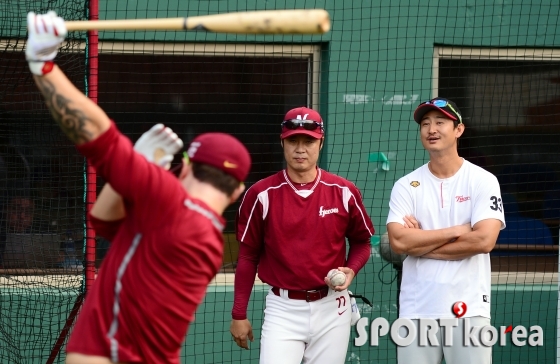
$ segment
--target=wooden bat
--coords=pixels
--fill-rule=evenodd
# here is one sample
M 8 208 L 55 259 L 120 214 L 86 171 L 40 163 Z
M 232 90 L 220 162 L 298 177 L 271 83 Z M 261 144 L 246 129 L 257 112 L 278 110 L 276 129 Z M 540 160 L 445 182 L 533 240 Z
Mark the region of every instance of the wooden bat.
M 65 22 L 68 31 L 98 30 L 194 30 L 221 33 L 248 34 L 321 34 L 330 31 L 330 21 L 328 12 L 320 9 L 282 10 L 239 12 L 190 17 L 178 18 L 167 18 L 112 20 L 82 21 L 69 21 Z

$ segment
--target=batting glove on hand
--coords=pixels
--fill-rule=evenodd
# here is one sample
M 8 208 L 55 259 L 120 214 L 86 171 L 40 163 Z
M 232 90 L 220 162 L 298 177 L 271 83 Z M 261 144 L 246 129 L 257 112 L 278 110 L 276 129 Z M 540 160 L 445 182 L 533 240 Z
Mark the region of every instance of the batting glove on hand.
M 134 149 L 141 154 L 149 161 L 165 169 L 169 169 L 174 156 L 183 146 L 182 140 L 168 127 L 166 127 L 162 124 L 157 124 L 142 135 L 137 141 L 134 146 Z
M 27 16 L 28 38 L 25 53 L 31 72 L 36 75 L 43 75 L 51 70 L 53 65 L 51 61 L 54 59 L 61 44 L 64 40 L 67 33 L 67 30 L 63 19 L 57 16 L 53 10 L 46 14 L 38 15 L 30 11 Z M 45 67 L 47 63 L 49 67 Z

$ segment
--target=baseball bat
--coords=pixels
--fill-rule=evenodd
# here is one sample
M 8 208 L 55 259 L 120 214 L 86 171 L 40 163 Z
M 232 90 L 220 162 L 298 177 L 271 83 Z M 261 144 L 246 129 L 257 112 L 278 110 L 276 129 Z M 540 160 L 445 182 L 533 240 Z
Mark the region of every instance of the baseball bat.
M 120 20 L 69 21 L 65 22 L 68 31 L 100 30 L 194 30 L 221 33 L 248 34 L 321 34 L 330 30 L 330 21 L 328 12 L 322 9 L 280 10 L 240 12 L 178 18 L 130 19 Z

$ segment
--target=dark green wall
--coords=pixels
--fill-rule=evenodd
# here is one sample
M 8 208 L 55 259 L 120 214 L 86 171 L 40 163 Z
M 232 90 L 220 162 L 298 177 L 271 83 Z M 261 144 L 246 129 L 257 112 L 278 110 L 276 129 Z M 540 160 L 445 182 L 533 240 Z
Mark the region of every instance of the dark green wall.
M 493 346 L 493 363 L 554 363 L 556 356 L 556 307 L 550 303 L 557 302 L 556 286 L 537 287 L 512 285 L 507 287 L 501 286 L 493 286 L 493 312 L 492 325 L 499 330 L 500 326 L 523 325 L 529 330 L 529 326 L 538 325 L 542 327 L 544 332 L 544 347 L 516 347 L 512 345 L 511 334 L 508 334 L 506 347 Z M 231 287 L 218 287 L 217 290 L 211 289 L 205 300 L 205 304 L 199 308 L 195 323 L 191 326 L 182 355 L 183 363 L 258 363 L 259 338 L 262 316 L 263 301 L 266 294 L 260 286 L 252 294 L 252 303 L 249 317 L 255 330 L 255 342 L 250 344 L 250 350 L 239 349 L 232 340 L 228 329 L 230 321 L 229 313 L 233 299 Z M 388 335 L 380 338 L 378 347 L 370 347 L 369 342 L 361 347 L 355 346 L 353 339 L 356 335 L 354 328 L 346 360 L 351 363 L 396 363 L 396 347 L 392 344 Z M 389 298 L 380 293 L 373 301 L 373 308 L 363 307 L 362 317 L 368 317 L 370 321 L 378 317 L 386 317 L 391 323 L 396 317 L 396 309 L 387 298 L 395 299 L 394 293 Z
M 221 35 L 191 32 L 100 32 L 101 39 L 124 39 L 133 41 L 206 42 L 310 43 L 325 44 L 323 61 L 329 62 L 322 77 L 321 109 L 327 125 L 327 169 L 353 180 L 363 193 L 366 205 L 379 232 L 383 233 L 390 191 L 395 180 L 426 161 L 426 157 L 417 140 L 417 128 L 411 117 L 414 107 L 422 100 L 430 98 L 432 94 L 432 61 L 434 45 L 481 47 L 558 47 L 560 43 L 558 16 L 560 5 L 556 0 L 526 1 L 491 1 L 487 0 L 437 1 L 286 1 L 143 1 L 100 1 L 100 19 L 192 16 L 223 12 L 303 8 L 325 8 L 332 18 L 332 30 L 323 36 L 265 36 Z M 390 171 L 375 171 L 377 164 L 368 162 L 369 153 L 377 152 L 394 153 Z M 368 102 L 359 104 L 344 103 L 344 94 L 368 95 Z M 387 102 L 396 95 L 405 97 L 405 104 L 393 104 Z
M 426 156 L 417 139 L 417 126 L 411 120 L 412 112 L 419 101 L 430 98 L 432 94 L 432 61 L 434 45 L 481 47 L 560 47 L 559 7 L 558 0 L 524 1 L 519 0 L 403 1 L 393 0 L 371 1 L 186 1 L 139 1 L 100 1 L 100 19 L 126 19 L 204 15 L 212 13 L 251 10 L 303 8 L 325 8 L 331 15 L 333 31 L 321 36 L 262 36 L 222 35 L 194 32 L 100 32 L 101 40 L 188 42 L 313 43 L 322 45 L 323 74 L 320 106 L 327 126 L 326 168 L 355 182 L 363 193 L 366 206 L 379 233 L 384 233 L 390 191 L 394 181 L 426 161 Z M 494 350 L 494 363 L 527 362 L 552 363 L 556 355 L 556 326 L 557 286 L 509 285 L 493 287 L 493 325 L 541 325 L 545 332 L 545 346 L 541 348 L 514 348 L 510 345 Z M 189 363 L 257 362 L 259 330 L 262 318 L 263 291 L 254 294 L 250 313 L 255 329 L 256 340 L 250 351 L 243 351 L 233 346 L 228 329 L 232 299 L 231 286 L 210 291 L 191 329 L 184 352 Z M 393 320 L 395 314 L 391 307 L 396 303 L 396 287 L 393 269 L 375 256 L 375 252 L 353 286 L 353 291 L 366 295 L 378 308 L 369 313 L 371 318 L 381 315 Z M 1 327 L 26 327 L 20 320 L 31 320 L 37 324 L 36 331 L 41 331 L 42 313 L 60 307 L 62 296 L 36 295 L 1 291 Z M 43 5 L 38 2 L 9 9 L 0 2 L 0 11 L 10 11 L 19 27 L 3 26 L 1 37 L 25 37 L 25 13 L 29 10 L 40 11 Z M 385 340 L 379 349 L 364 347 L 352 351 L 361 358 L 360 362 L 395 362 L 394 348 Z M 393 153 L 389 171 L 376 170 L 378 164 L 367 161 L 371 152 Z M 29 349 L 28 332 L 26 328 L 16 340 L 21 346 L 22 353 L 38 350 L 45 354 L 45 349 Z M 345 103 L 345 95 L 367 95 L 364 103 Z M 66 315 L 59 313 L 50 319 L 49 325 L 58 326 Z M 63 16 L 62 0 L 48 3 Z M 405 101 L 397 104 L 389 102 L 397 94 Z M 62 303 L 67 313 L 72 303 L 66 300 Z M 53 336 L 44 339 L 46 349 Z
M 66 319 L 66 314 L 73 306 L 76 295 L 74 291 L 46 289 L 0 289 L 0 328 L 0 363 L 44 364 Z M 210 287 L 204 303 L 199 307 L 181 354 L 182 362 L 186 364 L 235 363 L 258 363 L 260 330 L 262 323 L 262 312 L 267 286 L 257 286 L 251 297 L 249 316 L 254 328 L 255 342 L 250 343 L 250 350 L 239 349 L 234 343 L 229 332 L 230 314 L 233 298 L 232 286 L 219 285 Z M 557 286 L 511 285 L 493 286 L 492 326 L 524 325 L 527 329 L 534 325 L 542 326 L 544 333 L 544 347 L 513 347 L 508 333 L 507 347 L 495 346 L 493 350 L 493 363 L 554 363 L 556 356 L 556 312 Z M 354 328 L 348 354 L 351 363 L 396 363 L 396 350 L 388 335 L 379 339 L 379 347 L 372 347 L 367 344 L 359 348 L 353 345 Z M 372 300 L 373 308 L 362 305 L 362 317 L 368 317 L 371 321 L 377 317 L 384 317 L 391 322 L 396 318 L 395 291 L 384 290 L 368 296 Z M 376 259 L 372 257 L 372 263 L 366 267 L 366 274 L 375 274 L 373 267 Z M 360 292 L 367 287 L 360 287 L 354 292 Z M 65 358 L 63 349 L 60 358 Z

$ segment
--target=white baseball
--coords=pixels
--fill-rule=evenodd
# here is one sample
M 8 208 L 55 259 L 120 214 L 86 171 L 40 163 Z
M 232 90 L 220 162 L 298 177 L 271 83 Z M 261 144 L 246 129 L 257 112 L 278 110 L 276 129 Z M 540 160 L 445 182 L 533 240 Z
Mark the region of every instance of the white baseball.
M 335 286 L 340 286 L 345 284 L 346 280 L 346 274 L 343 272 L 337 269 L 333 269 L 331 270 L 330 270 L 327 276 L 330 280 L 331 285 L 337 287 Z

